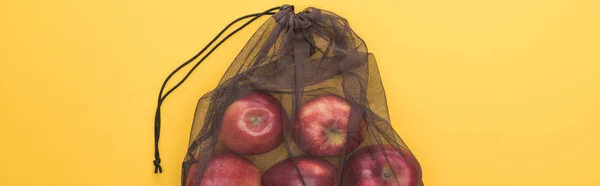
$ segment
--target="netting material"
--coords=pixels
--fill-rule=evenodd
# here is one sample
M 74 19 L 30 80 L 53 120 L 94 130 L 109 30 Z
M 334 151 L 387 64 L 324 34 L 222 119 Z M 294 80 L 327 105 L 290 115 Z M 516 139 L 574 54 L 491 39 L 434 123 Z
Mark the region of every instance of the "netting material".
M 201 185 L 199 180 L 189 182 L 190 178 L 197 179 L 203 178 L 210 161 L 217 154 L 231 150 L 225 147 L 219 137 L 230 131 L 222 130 L 223 123 L 227 123 L 225 115 L 233 103 L 252 94 L 267 94 L 277 102 L 281 110 L 277 119 L 281 120 L 280 134 L 281 143 L 258 154 L 237 151 L 237 156 L 252 162 L 262 174 L 279 162 L 290 161 L 293 165 L 298 166 L 296 159 L 300 159 L 310 156 L 328 161 L 336 167 L 334 182 L 343 185 L 355 184 L 344 180 L 343 172 L 351 172 L 348 168 L 357 167 L 346 162 L 357 158 L 352 155 L 357 151 L 382 148 L 393 149 L 398 154 L 382 153 L 388 151 L 383 150 L 375 152 L 383 155 L 385 163 L 395 166 L 391 156 L 400 156 L 407 166 L 417 170 L 409 173 L 391 171 L 391 176 L 387 171 L 383 177 L 396 179 L 396 183 L 401 186 L 422 186 L 420 166 L 406 145 L 390 124 L 385 94 L 374 56 L 368 52 L 366 44 L 349 26 L 347 20 L 331 12 L 315 8 L 308 8 L 296 14 L 292 9 L 282 10 L 276 13 L 263 24 L 249 40 L 224 74 L 217 87 L 200 98 L 198 102 L 191 131 L 189 145 L 182 167 L 182 185 Z M 329 152 L 321 152 L 325 149 L 332 149 L 335 145 L 316 148 L 313 142 L 310 146 L 306 136 L 299 131 L 307 131 L 311 125 L 302 123 L 302 119 L 307 103 L 328 96 L 332 98 L 328 105 L 341 105 L 334 100 L 338 99 L 347 104 L 338 108 L 348 113 L 335 116 L 337 122 L 348 124 L 341 130 L 329 130 L 327 135 L 334 136 L 343 142 L 340 149 Z M 306 173 L 298 167 L 300 179 Z M 361 182 L 357 177 L 350 182 Z M 348 122 L 337 121 L 346 117 Z M 312 185 L 304 181 L 304 185 Z

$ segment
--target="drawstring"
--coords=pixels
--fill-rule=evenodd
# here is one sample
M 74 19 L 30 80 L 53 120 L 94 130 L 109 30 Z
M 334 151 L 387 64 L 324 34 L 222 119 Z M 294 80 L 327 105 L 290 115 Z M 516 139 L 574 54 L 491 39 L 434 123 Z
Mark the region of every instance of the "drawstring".
M 155 139 L 154 141 L 155 155 L 154 153 L 155 159 L 153 163 L 155 167 L 154 173 L 162 173 L 162 168 L 160 164 L 161 162 L 158 145 L 160 136 L 161 118 L 161 106 L 165 99 L 186 80 L 197 67 L 218 47 L 229 38 L 236 33 L 257 19 L 265 15 L 272 15 L 276 13 L 272 11 L 282 8 L 283 7 L 275 7 L 265 11 L 261 13 L 250 14 L 239 18 L 233 21 L 228 25 L 216 36 L 199 52 L 190 59 L 185 62 L 170 73 L 163 83 L 160 90 L 159 94 L 157 107 L 155 116 L 154 135 Z M 173 75 L 199 57 L 203 53 L 230 27 L 234 24 L 242 20 L 246 19 L 252 17 L 254 17 L 248 21 L 238 28 L 233 31 L 225 37 L 219 42 L 203 57 L 192 67 L 189 71 L 175 86 L 170 89 L 163 95 L 167 82 L 171 79 Z

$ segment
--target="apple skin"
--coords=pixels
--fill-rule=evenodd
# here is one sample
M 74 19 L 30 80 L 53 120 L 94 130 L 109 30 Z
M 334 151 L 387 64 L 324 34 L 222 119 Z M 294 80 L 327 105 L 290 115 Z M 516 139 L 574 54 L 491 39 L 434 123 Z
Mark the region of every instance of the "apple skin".
M 402 155 L 389 145 L 385 145 L 382 150 L 379 145 L 372 145 L 361 148 L 348 158 L 344 166 L 342 174 L 342 185 L 347 186 L 378 186 L 382 185 L 393 186 L 416 186 L 420 184 L 422 175 L 420 166 L 415 157 L 406 150 L 402 148 L 401 152 L 405 158 L 402 157 Z M 386 154 L 389 163 L 386 160 Z
M 229 152 L 222 151 L 217 153 L 209 160 L 204 174 L 201 180 L 197 179 L 198 164 L 193 164 L 190 168 L 186 182 L 186 186 L 237 186 L 241 185 L 250 186 L 260 186 L 261 179 L 259 170 L 251 161 Z
M 339 97 L 332 95 L 322 95 L 305 102 L 301 107 L 293 129 L 294 140 L 302 150 L 312 155 L 326 157 L 338 156 L 342 153 L 344 145 L 348 139 L 349 132 L 355 132 L 356 134 L 353 139 L 350 139 L 346 148 L 346 152 L 351 152 L 356 148 L 364 141 L 365 125 L 364 121 L 362 117 L 357 131 L 352 131 L 348 131 L 349 125 L 348 120 L 350 113 L 351 106 L 347 101 Z
M 336 167 L 328 161 L 317 157 L 305 156 L 294 157 L 295 162 L 296 160 L 297 168 L 294 164 L 291 159 L 284 160 L 274 165 L 265 172 L 262 179 L 262 186 L 303 186 L 303 181 L 308 186 L 337 186 L 337 180 L 338 172 Z M 301 177 L 296 168 L 300 170 L 302 177 Z
M 270 151 L 277 147 L 282 142 L 282 110 L 280 102 L 271 95 L 266 93 L 252 92 L 232 103 L 226 110 L 223 116 L 222 124 L 220 129 L 219 140 L 223 145 L 233 152 L 241 154 L 252 155 L 262 154 Z

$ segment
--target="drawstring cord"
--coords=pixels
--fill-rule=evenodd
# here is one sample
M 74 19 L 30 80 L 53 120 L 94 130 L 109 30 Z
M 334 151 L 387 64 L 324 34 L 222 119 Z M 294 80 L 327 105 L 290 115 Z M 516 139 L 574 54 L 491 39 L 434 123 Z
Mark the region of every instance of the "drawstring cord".
M 285 5 L 281 7 L 275 7 L 267 10 L 261 13 L 250 14 L 239 18 L 233 21 L 228 25 L 216 36 L 199 52 L 190 59 L 182 64 L 169 74 L 163 83 L 160 90 L 158 98 L 158 102 L 156 111 L 155 115 L 154 132 L 154 137 L 155 159 L 153 163 L 155 167 L 154 173 L 162 173 L 162 168 L 160 164 L 161 162 L 158 143 L 159 144 L 161 121 L 161 106 L 167 97 L 169 95 L 182 84 L 185 82 L 185 81 L 200 64 L 218 47 L 229 38 L 257 19 L 265 15 L 271 15 L 275 14 L 274 10 L 281 9 L 286 9 L 290 7 L 289 5 Z M 167 82 L 178 72 L 183 68 L 195 60 L 201 55 L 229 28 L 234 24 L 240 21 L 252 17 L 252 19 L 248 21 L 238 28 L 233 31 L 216 44 L 212 49 L 207 52 L 205 56 L 200 59 L 179 82 L 175 86 L 170 89 L 163 95 Z

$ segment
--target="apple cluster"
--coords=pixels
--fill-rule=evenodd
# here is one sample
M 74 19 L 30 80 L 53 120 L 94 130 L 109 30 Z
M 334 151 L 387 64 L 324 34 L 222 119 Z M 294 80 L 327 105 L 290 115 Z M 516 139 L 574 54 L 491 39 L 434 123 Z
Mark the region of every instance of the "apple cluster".
M 256 165 L 241 155 L 260 155 L 271 151 L 280 146 L 283 140 L 283 129 L 288 125 L 281 103 L 269 93 L 253 92 L 232 103 L 226 110 L 223 116 L 218 141 L 229 151 L 218 151 L 209 160 L 202 178 L 197 178 L 198 167 L 194 163 L 188 172 L 186 183 L 189 186 L 301 186 L 335 186 L 339 185 L 348 186 L 417 186 L 421 179 L 421 171 L 417 161 L 407 150 L 382 144 L 366 145 L 356 150 L 365 141 L 366 125 L 362 119 L 357 127 L 350 127 L 349 122 L 351 106 L 344 98 L 333 95 L 321 95 L 307 101 L 302 104 L 292 125 L 292 137 L 295 143 L 305 154 L 278 162 L 266 170 L 262 176 Z M 339 169 L 324 158 L 331 157 L 338 157 L 344 153 L 352 153 L 345 162 L 339 179 Z

